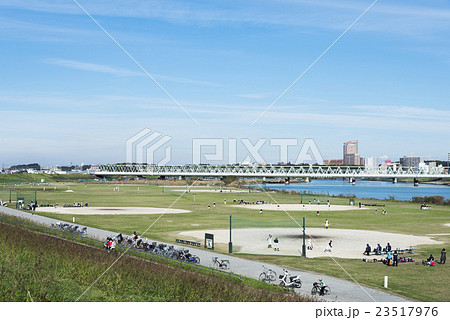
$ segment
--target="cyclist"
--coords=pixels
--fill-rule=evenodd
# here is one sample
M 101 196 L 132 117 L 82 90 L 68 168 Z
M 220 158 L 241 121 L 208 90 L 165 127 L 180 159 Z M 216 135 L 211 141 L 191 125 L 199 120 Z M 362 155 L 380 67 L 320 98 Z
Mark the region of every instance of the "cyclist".
M 325 285 L 322 279 L 320 278 L 319 277 L 318 281 L 321 287 L 320 288 L 319 295 L 322 296 L 324 295 L 324 291 Z

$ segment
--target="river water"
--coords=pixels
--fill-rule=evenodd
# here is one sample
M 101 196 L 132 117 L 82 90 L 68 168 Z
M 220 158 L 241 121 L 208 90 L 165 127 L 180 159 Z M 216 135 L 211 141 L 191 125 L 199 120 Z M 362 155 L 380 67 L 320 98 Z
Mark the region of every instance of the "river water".
M 337 196 L 341 194 L 346 195 L 353 195 L 359 198 L 389 199 L 391 195 L 397 200 L 410 200 L 415 196 L 429 196 L 440 195 L 450 200 L 450 186 L 427 184 L 419 184 L 419 186 L 414 187 L 413 183 L 400 183 L 394 184 L 391 182 L 357 180 L 355 185 L 351 185 L 347 180 L 313 180 L 308 183 L 293 183 L 288 185 L 271 183 L 267 183 L 265 186 L 271 189 L 284 189 L 288 191 L 294 190 L 298 192 L 303 192 L 319 194 L 327 194 Z

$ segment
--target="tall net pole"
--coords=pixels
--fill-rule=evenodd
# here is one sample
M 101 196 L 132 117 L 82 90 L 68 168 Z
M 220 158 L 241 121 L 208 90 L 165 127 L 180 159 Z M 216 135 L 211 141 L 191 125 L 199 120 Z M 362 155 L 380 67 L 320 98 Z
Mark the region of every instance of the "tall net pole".
M 305 236 L 305 217 L 303 217 L 303 232 L 302 236 L 303 240 L 302 247 L 302 257 L 306 257 L 306 253 Z

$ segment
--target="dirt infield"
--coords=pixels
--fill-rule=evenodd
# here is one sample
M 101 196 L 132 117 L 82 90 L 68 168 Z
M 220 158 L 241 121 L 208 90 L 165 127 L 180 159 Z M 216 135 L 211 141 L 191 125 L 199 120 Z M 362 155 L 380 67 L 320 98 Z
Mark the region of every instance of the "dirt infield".
M 365 207 L 359 208 L 358 206 L 342 205 L 329 205 L 325 204 L 321 205 L 313 204 L 243 204 L 241 205 L 234 205 L 235 207 L 248 208 L 246 209 L 261 210 L 259 209 L 270 211 L 319 211 L 319 213 L 322 211 L 336 211 L 355 210 L 359 210 L 370 209 Z
M 40 207 L 35 209 L 38 212 L 45 212 L 62 214 L 79 215 L 116 215 L 120 214 L 124 215 L 149 215 L 153 214 L 174 213 L 185 213 L 190 212 L 189 210 L 173 209 L 160 208 L 144 207 Z
M 308 245 L 308 234 L 312 237 L 313 250 L 307 250 L 307 257 L 312 257 L 329 256 L 343 258 L 361 258 L 366 257 L 363 253 L 367 243 L 371 245 L 372 249 L 377 246 L 378 242 L 384 248 L 389 241 L 393 249 L 407 249 L 411 246 L 440 244 L 441 242 L 433 240 L 431 237 L 389 233 L 375 231 L 342 229 L 307 228 L 306 233 L 306 245 Z M 302 232 L 301 228 L 273 228 L 255 229 L 236 229 L 232 230 L 232 239 L 234 252 L 240 253 L 301 256 L 302 244 Z M 228 243 L 229 239 L 229 230 L 200 230 L 196 231 L 188 231 L 179 233 L 180 237 L 188 237 L 202 241 L 205 233 L 210 233 L 214 234 L 214 239 L 216 243 Z M 269 234 L 273 235 L 273 239 L 278 236 L 280 250 L 276 251 L 268 248 L 268 238 Z M 331 252 L 323 252 L 330 240 L 332 240 L 333 246 Z M 385 256 L 371 256 L 371 258 L 382 258 Z

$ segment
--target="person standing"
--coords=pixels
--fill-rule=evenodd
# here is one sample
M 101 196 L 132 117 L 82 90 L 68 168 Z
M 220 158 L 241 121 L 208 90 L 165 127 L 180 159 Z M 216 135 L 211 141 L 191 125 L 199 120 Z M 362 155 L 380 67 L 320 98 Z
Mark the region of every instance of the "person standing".
M 312 239 L 310 235 L 308 237 L 308 245 L 307 249 L 310 250 L 312 250 Z
M 272 248 L 272 236 L 270 233 L 269 236 L 267 240 L 268 240 L 268 248 Z
M 393 254 L 393 266 L 398 266 L 398 253 L 396 249 Z
M 325 221 L 325 229 L 328 229 L 329 225 L 329 223 L 327 219 Z
M 274 239 L 274 251 L 279 251 L 279 247 L 278 245 L 279 241 L 277 237 Z
M 391 265 L 391 261 L 392 257 L 391 251 L 388 251 L 387 254 L 387 264 L 388 266 Z
M 441 264 L 445 264 L 446 258 L 446 252 L 444 247 L 441 252 L 440 263 Z

